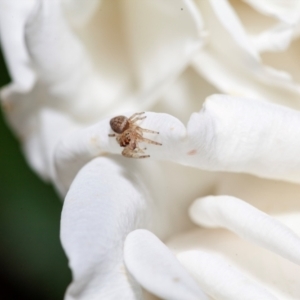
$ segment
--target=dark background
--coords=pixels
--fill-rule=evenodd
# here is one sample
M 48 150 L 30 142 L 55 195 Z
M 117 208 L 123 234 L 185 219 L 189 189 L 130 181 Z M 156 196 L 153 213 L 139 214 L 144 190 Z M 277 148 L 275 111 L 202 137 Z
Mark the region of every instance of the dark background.
M 59 226 L 62 203 L 51 186 L 44 183 L 32 172 L 25 161 L 19 144 L 6 124 L 1 109 L 0 111 L 0 300 L 9 300 L 13 299 L 20 300 L 58 300 L 63 299 L 64 292 L 71 279 L 70 272 L 67 265 L 67 261 L 59 241 Z M 10 82 L 9 77 L 0 48 L 0 87 Z

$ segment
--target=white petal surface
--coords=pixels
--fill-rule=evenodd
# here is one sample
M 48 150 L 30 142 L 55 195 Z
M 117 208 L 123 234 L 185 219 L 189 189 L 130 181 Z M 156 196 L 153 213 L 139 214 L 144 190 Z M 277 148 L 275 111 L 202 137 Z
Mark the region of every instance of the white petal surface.
M 99 115 L 110 103 L 102 98 L 101 81 L 97 76 L 84 47 L 72 31 L 67 23 L 63 14 L 60 0 L 47 1 L 41 0 L 39 9 L 26 26 L 26 39 L 32 62 L 37 70 L 39 78 L 48 98 L 47 100 L 60 109 L 64 110 L 82 120 L 87 120 L 91 122 L 92 118 Z
M 178 119 L 166 114 L 146 113 L 147 118 L 139 123 L 141 127 L 161 132 L 160 135 L 146 133 L 145 137 L 161 143 L 162 146 L 152 145 L 141 143 L 147 147 L 146 151 L 153 159 L 168 160 L 207 170 L 241 172 L 254 174 L 262 177 L 280 179 L 295 182 L 300 182 L 300 160 L 298 154 L 300 150 L 300 145 L 297 138 L 300 134 L 300 113 L 294 110 L 269 103 L 234 97 L 215 95 L 207 99 L 202 110 L 198 113 L 194 113 L 191 117 L 186 128 Z M 111 132 L 108 117 L 95 125 L 69 135 L 62 139 L 56 150 L 55 157 L 58 180 L 67 190 L 76 173 L 84 163 L 94 157 L 108 153 L 121 153 L 122 149 L 118 144 L 115 138 L 107 137 Z M 124 114 L 129 117 L 131 113 Z
M 193 230 L 187 231 L 177 235 L 167 242 L 167 245 L 176 253 L 184 252 L 194 250 L 204 252 L 221 258 L 226 263 L 227 267 L 231 267 L 241 273 L 246 277 L 253 282 L 269 291 L 273 295 L 279 299 L 290 300 L 298 300 L 300 296 L 300 269 L 299 265 L 293 263 L 269 251 L 254 244 L 248 242 L 240 238 L 230 231 L 222 229 L 204 229 L 199 228 Z
M 82 168 L 76 177 L 66 197 L 62 213 L 61 226 L 61 240 L 65 251 L 69 259 L 69 263 L 73 274 L 73 281 L 66 293 L 66 300 L 122 299 L 131 300 L 141 299 L 141 291 L 138 285 L 129 275 L 123 265 L 123 241 L 128 233 L 138 227 L 147 225 L 145 189 L 137 175 L 127 167 L 107 158 L 97 158 Z
M 142 105 L 143 110 L 149 107 L 169 84 L 179 75 L 189 62 L 194 52 L 203 44 L 202 29 L 202 20 L 199 14 L 195 14 L 195 6 L 191 0 L 145 1 L 117 1 L 103 0 L 99 8 L 88 23 L 77 31 L 78 35 L 84 43 L 102 82 L 101 89 L 103 93 L 103 101 L 109 100 L 115 104 L 114 108 L 119 109 L 121 105 L 129 109 Z
M 300 150 L 300 145 L 297 138 L 300 134 L 300 116 L 299 112 L 291 109 L 276 105 L 263 102 L 240 98 L 218 95 L 214 95 L 207 99 L 202 110 L 198 114 L 194 113 L 191 117 L 187 127 L 188 137 L 191 148 L 184 159 L 185 163 L 207 169 L 214 170 L 221 170 L 251 173 L 262 177 L 275 178 L 299 182 L 300 178 L 300 162 L 298 154 Z
M 168 300 L 199 300 L 201 299 L 206 300 L 208 299 L 194 280 L 182 267 L 174 255 L 155 235 L 148 231 L 144 230 L 136 230 L 129 234 L 126 239 L 124 247 L 124 258 L 126 266 L 135 279 L 145 288 L 161 298 Z
M 57 177 L 57 182 L 60 182 L 66 192 L 69 187 L 71 182 L 78 171 L 86 162 L 95 157 L 109 153 L 121 154 L 123 148 L 120 147 L 115 138 L 107 136 L 112 132 L 109 124 L 110 118 L 106 118 L 95 125 L 79 131 L 75 131 L 69 135 L 63 138 L 56 149 L 55 158 L 55 162 Z M 164 147 L 150 144 L 144 144 L 147 148 L 147 152 L 157 158 L 166 159 L 170 158 L 170 155 L 175 158 L 179 155 L 173 148 L 173 144 L 177 142 L 179 146 L 185 135 L 185 130 L 184 126 L 178 119 L 166 114 L 160 114 L 149 112 L 146 114 L 147 118 L 140 123 L 141 127 L 160 131 L 160 127 L 165 130 L 158 135 L 148 134 L 144 136 L 158 142 L 162 142 L 166 145 Z M 125 115 L 129 117 L 133 113 L 126 113 Z M 132 161 L 131 158 L 127 161 Z
M 251 5 L 259 11 L 264 14 L 274 16 L 279 19 L 287 23 L 291 23 L 291 24 L 295 23 L 299 21 L 300 13 L 300 5 L 299 1 L 295 0 L 275 0 L 277 1 L 271 0 L 266 0 L 262 1 L 258 0 L 242 0 L 244 1 Z
M 82 120 L 87 117 L 85 109 L 96 111 L 98 117 L 97 105 L 90 108 L 90 100 L 99 99 L 99 88 L 95 77 L 82 46 L 74 36 L 65 21 L 61 11 L 60 1 L 40 1 L 34 6 L 34 1 L 26 1 L 16 9 L 17 1 L 12 1 L 7 4 L 5 0 L 1 2 L 3 15 L 1 28 L 10 28 L 9 35 L 3 34 L 3 43 L 5 48 L 10 49 L 7 58 L 9 58 L 11 53 L 14 60 L 9 66 L 13 74 L 15 67 L 23 80 L 13 76 L 13 83 L 2 90 L 1 95 L 6 111 L 6 116 L 13 129 L 22 142 L 26 157 L 33 168 L 43 179 L 49 179 L 51 175 L 48 158 L 45 154 L 44 148 L 50 144 L 50 140 L 43 144 L 48 135 L 43 134 L 42 129 L 45 122 L 43 112 L 46 107 L 53 111 L 58 110 L 57 114 L 63 115 L 69 112 L 69 116 L 65 117 L 67 121 L 75 115 Z M 65 133 L 66 129 L 62 127 L 58 130 L 50 124 L 48 130 L 59 139 L 61 134 Z M 101 107 L 105 106 L 105 102 L 98 102 Z M 87 119 L 91 120 L 92 116 L 90 114 Z M 52 144 L 51 149 L 56 145 Z
M 215 88 L 195 71 L 193 67 L 188 67 L 177 79 L 163 94 L 161 98 L 157 103 L 151 110 L 159 112 L 167 112 L 180 120 L 184 123 L 187 123 L 190 117 L 192 111 L 198 111 L 202 106 L 205 99 L 210 95 L 218 93 L 218 90 Z
M 84 1 L 84 2 L 80 0 L 62 0 L 63 7 L 67 17 L 74 27 L 81 27 L 85 25 L 93 16 L 93 15 L 99 7 L 101 0 L 94 0 Z
M 299 108 L 299 104 L 300 86 L 291 80 L 290 76 L 284 72 L 274 70 L 264 66 L 261 62 L 257 50 L 252 43 L 251 39 L 246 33 L 236 15 L 229 6 L 227 1 L 222 1 L 222 6 L 216 1 L 197 1 L 199 8 L 203 16 L 205 27 L 209 34 L 206 47 L 201 49 L 193 61 L 193 65 L 197 71 L 220 90 L 229 94 L 267 100 L 279 103 L 284 103 Z M 222 14 L 224 10 L 227 14 Z
M 196 200 L 190 209 L 190 215 L 192 220 L 197 224 L 208 227 L 221 227 L 229 229 L 245 239 L 255 243 L 272 251 L 300 265 L 300 238 L 291 230 L 276 220 L 252 206 L 234 197 L 228 196 L 211 196 Z
M 293 34 L 295 30 L 294 26 L 283 21 L 279 20 L 274 17 L 262 14 L 249 5 L 240 0 L 230 0 L 230 2 L 238 16 L 243 25 L 245 29 L 248 39 L 250 39 L 258 52 L 267 51 L 281 51 L 285 50 L 288 46 L 292 38 Z
M 30 63 L 30 59 L 26 47 L 24 37 L 25 25 L 31 14 L 35 11 L 37 4 L 37 0 L 28 0 L 24 1 L 14 0 L 0 0 L 0 30 L 1 46 L 4 52 L 8 66 L 10 74 L 14 82 L 11 88 L 23 91 L 29 90 L 35 84 L 35 74 Z
M 217 195 L 230 195 L 242 199 L 253 206 L 265 212 L 275 218 L 282 220 L 281 216 L 290 216 L 290 222 L 286 217 L 286 222 L 280 221 L 290 228 L 300 237 L 300 203 L 299 199 L 300 189 L 300 185 L 281 181 L 268 180 L 245 174 L 239 174 L 227 173 L 222 175 L 222 179 L 218 183 L 213 193 Z
M 211 10 L 215 15 L 216 19 L 225 30 L 231 34 L 231 37 L 236 44 L 245 51 L 245 54 L 250 54 L 253 58 L 258 59 L 258 55 L 250 41 L 247 36 L 242 25 L 235 12 L 229 4 L 227 0 L 210 0 L 208 2 L 210 7 L 207 5 L 205 9 L 207 12 Z
M 266 31 L 265 31 L 258 35 L 253 37 L 252 40 L 256 49 L 260 52 L 274 51 L 275 52 L 279 51 L 283 51 L 287 49 L 289 45 L 293 35 L 293 28 L 290 26 L 285 25 L 287 24 L 280 24 Z
M 231 265 L 219 255 L 205 251 L 197 250 L 192 250 L 177 254 L 177 257 L 182 264 L 197 280 L 204 291 L 215 299 L 220 300 L 255 300 L 259 299 L 270 300 L 274 300 L 278 299 L 261 286 L 257 284 Z
M 167 0 L 163 2 L 156 0 L 145 0 L 143 1 L 123 1 L 123 8 L 126 22 L 125 24 L 130 45 L 134 67 L 137 73 L 136 77 L 143 89 L 148 89 L 154 80 L 160 80 L 165 77 L 170 75 L 174 69 L 181 70 L 190 56 L 201 44 L 202 40 L 200 35 L 203 26 L 201 16 L 193 12 L 196 10 L 191 0 Z

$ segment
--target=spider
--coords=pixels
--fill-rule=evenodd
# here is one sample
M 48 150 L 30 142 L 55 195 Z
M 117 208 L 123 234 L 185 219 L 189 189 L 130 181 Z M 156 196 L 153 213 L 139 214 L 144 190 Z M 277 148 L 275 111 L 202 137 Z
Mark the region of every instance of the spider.
M 146 149 L 146 148 L 142 149 L 138 147 L 138 142 L 145 142 L 150 144 L 161 145 L 162 144 L 143 137 L 143 132 L 158 134 L 160 133 L 158 132 L 146 129 L 139 127 L 136 123 L 137 121 L 142 120 L 146 118 L 146 116 L 140 117 L 146 112 L 134 113 L 130 118 L 123 116 L 116 116 L 110 120 L 110 125 L 112 129 L 115 133 L 109 135 L 109 137 L 115 137 L 120 146 L 124 148 L 122 155 L 129 158 L 147 158 L 151 155 L 142 155 Z

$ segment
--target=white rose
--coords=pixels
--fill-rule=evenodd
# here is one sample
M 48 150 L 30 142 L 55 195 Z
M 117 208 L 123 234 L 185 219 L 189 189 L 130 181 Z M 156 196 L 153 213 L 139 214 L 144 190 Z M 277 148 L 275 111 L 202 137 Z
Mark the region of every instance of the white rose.
M 293 109 L 298 108 L 300 89 L 296 80 L 300 74 L 296 67 L 300 6 L 299 1 L 246 1 L 250 6 L 238 1 L 214 0 L 137 0 L 110 1 L 51 0 L 0 0 L 0 29 L 2 44 L 13 82 L 2 90 L 2 101 L 8 121 L 21 139 L 28 162 L 43 179 L 52 181 L 65 200 L 62 214 L 61 237 L 73 274 L 73 281 L 67 290 L 65 299 L 137 299 L 157 297 L 168 299 L 300 299 L 300 272 L 300 223 L 297 208 L 300 177 L 300 144 L 297 137 L 300 133 L 300 113 Z M 148 136 L 164 145 L 148 145 L 146 152 L 152 157 L 144 160 L 127 159 L 119 155 L 122 150 L 115 139 L 109 137 L 111 117 L 121 113 L 129 117 L 132 113 L 145 110 L 149 111 L 140 126 L 161 132 L 158 136 Z M 285 72 L 276 69 L 276 55 L 291 59 Z M 236 172 L 225 174 L 200 170 Z M 221 91 L 229 95 L 210 95 Z M 248 173 L 264 179 L 238 173 Z

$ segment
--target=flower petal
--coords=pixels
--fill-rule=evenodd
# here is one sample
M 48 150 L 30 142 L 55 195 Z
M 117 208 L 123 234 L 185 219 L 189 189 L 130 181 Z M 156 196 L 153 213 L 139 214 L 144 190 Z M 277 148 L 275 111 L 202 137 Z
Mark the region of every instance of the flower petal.
M 220 257 L 224 260 L 227 266 L 231 266 L 254 282 L 257 282 L 260 286 L 265 288 L 272 294 L 279 299 L 290 300 L 298 300 L 300 297 L 300 269 L 299 265 L 293 263 L 269 251 L 254 244 L 247 242 L 228 230 L 220 229 L 211 229 L 199 228 L 179 233 L 166 243 L 176 253 L 178 253 L 192 250 L 196 250 Z
M 193 279 L 182 267 L 168 248 L 153 234 L 146 230 L 135 230 L 127 236 L 124 247 L 124 258 L 126 266 L 135 279 L 146 289 L 156 295 L 164 299 L 171 300 L 180 300 L 184 299 L 189 300 L 208 299 Z
M 196 200 L 190 209 L 190 215 L 192 220 L 199 225 L 210 227 L 224 227 L 234 232 L 245 239 L 255 243 L 276 253 L 300 265 L 300 238 L 288 228 L 273 218 L 250 205 L 234 197 L 226 196 L 211 196 Z
M 181 161 L 187 164 L 211 170 L 219 170 L 248 173 L 268 178 L 274 178 L 298 182 L 300 181 L 300 162 L 298 154 L 300 151 L 300 145 L 296 137 L 300 135 L 300 117 L 299 112 L 282 106 L 248 99 L 218 95 L 208 97 L 201 112 L 192 115 L 187 127 L 190 150 L 187 154 Z
M 227 2 L 222 0 L 222 6 L 218 5 L 218 1 L 198 1 L 199 8 L 203 13 L 204 22 L 209 34 L 206 47 L 203 47 L 193 59 L 193 65 L 197 71 L 220 90 L 228 94 L 254 98 L 285 104 L 287 99 L 290 105 L 299 109 L 299 102 L 300 88 L 299 84 L 295 83 L 287 73 L 280 71 L 276 71 L 263 65 L 257 51 L 253 45 L 251 39 L 246 33 L 236 15 Z M 223 8 L 225 8 L 227 18 L 224 17 Z
M 252 37 L 252 41 L 254 44 L 257 51 L 262 52 L 274 52 L 283 51 L 287 49 L 290 44 L 293 34 L 293 28 L 290 26 L 285 25 L 287 24 L 279 24 L 268 30 L 261 33 L 256 36 Z
M 273 17 L 264 15 L 260 13 L 252 7 L 242 1 L 238 0 L 231 0 L 230 2 L 234 9 L 238 15 L 248 36 L 251 40 L 258 52 L 267 51 L 283 51 L 288 47 L 291 40 L 295 31 L 294 26 L 283 21 L 277 19 Z
M 220 95 L 214 95 L 207 99 L 200 113 L 194 113 L 191 117 L 186 128 L 179 120 L 169 115 L 148 112 L 144 115 L 148 117 L 139 123 L 141 127 L 161 132 L 158 134 L 146 134 L 145 137 L 161 143 L 163 146 L 140 144 L 147 146 L 147 152 L 153 159 L 168 160 L 203 169 L 217 171 L 228 171 L 249 173 L 263 177 L 286 180 L 294 182 L 300 182 L 300 162 L 298 154 L 300 150 L 300 145 L 295 137 L 299 135 L 300 122 L 299 112 L 273 104 L 235 97 Z M 122 150 L 115 139 L 107 136 L 112 132 L 109 123 L 110 119 L 105 119 L 95 125 L 69 135 L 62 140 L 56 149 L 55 157 L 58 179 L 67 190 L 76 173 L 84 163 L 96 156 L 103 155 L 108 152 L 121 154 Z M 124 114 L 129 117 L 130 113 Z
M 227 0 L 210 0 L 207 4 L 201 3 L 200 6 L 211 14 L 214 13 L 216 19 L 220 24 L 230 35 L 234 42 L 248 54 L 249 54 L 258 61 L 258 55 L 253 46 L 248 38 L 240 21 L 235 12 L 228 2 Z M 221 33 L 219 31 L 219 36 Z M 208 18 L 209 16 L 205 17 Z
M 138 84 L 140 96 L 138 98 L 143 99 L 145 94 L 159 83 L 167 80 L 167 82 L 174 80 L 182 71 L 190 61 L 191 57 L 199 48 L 203 43 L 203 39 L 202 35 L 203 27 L 202 19 L 192 0 L 166 0 L 162 2 L 158 0 L 145 0 L 140 2 L 126 1 L 122 1 L 122 10 L 124 14 L 124 25 L 128 41 L 129 49 L 134 70 L 135 84 Z M 151 103 L 156 99 L 152 99 Z
M 213 194 L 218 195 L 230 195 L 242 199 L 253 206 L 263 211 L 277 219 L 279 215 L 299 214 L 300 210 L 300 203 L 298 195 L 300 194 L 300 185 L 298 184 L 281 181 L 270 180 L 244 174 L 230 173 L 226 173 L 217 184 Z M 300 236 L 300 218 L 296 226 L 291 227 L 286 223 L 284 223 Z
M 262 13 L 268 15 L 273 16 L 287 23 L 293 24 L 299 21 L 300 15 L 300 5 L 299 1 L 295 0 L 276 1 L 270 0 L 261 1 L 257 0 L 242 0 L 244 1 L 255 8 Z
M 19 1 L 17 0 L 0 0 L 0 30 L 1 46 L 4 52 L 10 73 L 14 83 L 10 88 L 15 90 L 26 91 L 32 88 L 36 80 L 34 72 L 30 64 L 30 59 L 26 47 L 24 37 L 25 25 L 31 14 L 35 11 L 37 4 L 36 0 Z
M 15 68 L 23 79 L 13 78 L 14 82 L 2 90 L 1 95 L 6 111 L 6 117 L 17 135 L 22 141 L 26 156 L 31 166 L 45 179 L 50 179 L 49 161 L 45 158 L 43 149 L 45 145 L 43 141 L 45 137 L 41 131 L 44 121 L 43 113 L 45 106 L 62 115 L 70 114 L 64 118 L 69 119 L 76 115 L 80 121 L 87 118 L 92 122 L 93 115 L 86 112 L 94 110 L 95 115 L 99 116 L 99 107 L 106 106 L 105 101 L 99 101 L 99 91 L 98 80 L 94 75 L 92 68 L 83 48 L 69 28 L 61 12 L 60 1 L 38 1 L 38 5 L 33 1 L 27 1 L 19 7 L 16 0 L 6 5 L 6 1 L 2 0 L 3 10 L 4 14 L 0 18 L 4 29 L 10 25 L 9 35 L 3 34 L 3 47 L 9 49 L 14 48 L 16 52 L 11 51 L 7 54 L 8 60 L 11 52 L 14 59 L 11 71 L 13 73 Z M 58 131 L 53 129 L 59 139 L 66 129 L 62 128 Z M 96 98 L 98 105 L 90 105 Z M 32 72 L 32 76 L 26 73 Z
M 57 108 L 67 112 L 75 116 L 81 120 L 90 121 L 101 113 L 110 103 L 104 100 L 99 101 L 103 96 L 101 89 L 103 83 L 97 76 L 93 67 L 82 44 L 71 30 L 65 19 L 63 14 L 60 0 L 49 1 L 41 0 L 39 9 L 26 26 L 26 39 L 29 53 L 37 71 L 41 83 L 47 91 L 46 94 L 49 102 Z
M 177 254 L 177 257 L 183 265 L 197 280 L 204 291 L 215 299 L 222 300 L 255 300 L 257 299 L 272 300 L 278 299 L 272 295 L 266 290 L 255 282 L 251 280 L 237 269 L 229 264 L 222 256 L 205 251 L 197 250 L 192 250 Z
M 73 132 L 63 138 L 58 145 L 55 152 L 55 162 L 57 178 L 56 181 L 61 183 L 63 193 L 67 191 L 72 181 L 76 174 L 85 163 L 95 157 L 109 153 L 116 153 L 120 154 L 123 150 L 114 138 L 108 136 L 112 131 L 109 124 L 111 118 L 106 118 L 95 125 L 78 131 Z M 157 158 L 168 159 L 171 152 L 174 158 L 179 155 L 174 151 L 173 146 L 176 141 L 180 144 L 185 135 L 185 130 L 184 126 L 178 119 L 166 114 L 160 114 L 149 112 L 145 114 L 148 117 L 140 123 L 142 127 L 154 130 L 158 130 L 162 129 L 164 147 L 155 145 L 147 144 L 147 152 Z M 161 134 L 157 135 L 153 135 L 147 134 L 146 137 L 161 143 Z M 129 117 L 133 113 L 125 113 L 124 115 Z
M 85 25 L 92 17 L 95 12 L 98 8 L 102 0 L 91 0 L 83 2 L 84 1 L 78 0 L 62 0 L 62 4 L 66 13 L 68 19 L 72 24 L 75 27 L 81 27 Z
M 189 120 L 191 112 L 195 111 L 199 111 L 202 106 L 205 99 L 210 95 L 218 93 L 218 90 L 215 88 L 195 71 L 193 67 L 188 67 L 176 80 L 163 94 L 157 105 L 150 110 L 156 111 L 160 111 L 167 112 L 172 115 L 176 117 L 180 120 L 185 123 Z
M 148 220 L 146 206 L 145 190 L 138 175 L 127 166 L 108 158 L 97 158 L 82 168 L 74 180 L 65 200 L 61 220 L 61 240 L 65 251 L 69 259 L 69 263 L 73 274 L 73 281 L 67 291 L 65 299 L 87 300 L 96 299 L 141 299 L 141 291 L 138 285 L 129 275 L 123 265 L 123 241 L 128 233 L 138 227 L 147 226 Z

